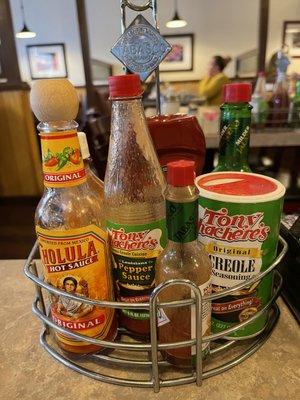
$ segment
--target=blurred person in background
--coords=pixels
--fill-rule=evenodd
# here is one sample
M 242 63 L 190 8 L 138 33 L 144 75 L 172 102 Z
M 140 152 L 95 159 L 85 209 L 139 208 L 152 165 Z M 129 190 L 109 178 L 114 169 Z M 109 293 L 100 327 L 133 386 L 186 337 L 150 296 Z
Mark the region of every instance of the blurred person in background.
M 224 68 L 226 67 L 231 60 L 231 57 L 226 57 L 224 58 L 216 54 L 209 63 L 207 76 L 202 79 L 199 84 L 199 95 L 206 98 L 206 105 L 218 106 L 222 104 L 222 89 L 223 85 L 230 82 L 229 78 L 223 73 Z

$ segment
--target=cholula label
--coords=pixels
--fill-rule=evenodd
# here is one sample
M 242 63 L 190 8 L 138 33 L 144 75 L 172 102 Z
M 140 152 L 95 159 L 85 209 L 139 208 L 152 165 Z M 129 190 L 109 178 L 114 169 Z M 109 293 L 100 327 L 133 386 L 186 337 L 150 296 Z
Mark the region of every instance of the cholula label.
M 81 153 L 79 142 L 76 131 L 65 131 L 61 132 L 41 133 L 40 134 L 42 153 L 42 161 L 44 180 L 44 185 L 47 187 L 67 187 L 79 185 L 86 180 L 86 174 Z
M 111 221 L 107 221 L 107 225 L 111 243 L 111 247 L 113 258 L 113 271 L 114 277 L 118 290 L 118 298 L 122 301 L 132 303 L 145 302 L 149 300 L 149 294 L 155 283 L 155 266 L 156 260 L 166 244 L 166 236 L 165 219 L 150 224 L 130 226 L 117 224 Z M 136 319 L 148 319 L 150 314 L 146 311 L 126 310 L 121 310 L 126 316 Z
M 51 309 L 52 319 L 57 325 L 88 336 L 103 339 L 107 336 L 111 325 L 114 313 L 113 309 L 106 309 L 85 303 L 79 299 L 83 297 L 99 300 L 110 300 L 111 298 L 108 270 L 107 246 L 108 242 L 108 234 L 94 224 L 83 228 L 63 231 L 49 231 L 36 226 L 41 258 L 45 268 L 45 279 L 47 283 L 68 293 L 78 296 L 77 300 L 62 296 L 51 295 Z M 76 340 L 60 333 L 56 333 L 58 340 L 63 343 L 74 346 L 88 346 L 89 343 Z

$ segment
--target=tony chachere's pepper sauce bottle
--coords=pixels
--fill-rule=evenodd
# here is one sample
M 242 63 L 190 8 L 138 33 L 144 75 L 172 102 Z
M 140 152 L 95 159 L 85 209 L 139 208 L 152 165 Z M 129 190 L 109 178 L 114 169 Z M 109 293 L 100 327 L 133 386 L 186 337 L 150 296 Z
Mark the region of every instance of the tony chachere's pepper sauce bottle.
M 142 92 L 139 76 L 134 74 L 109 77 L 110 96 L 112 103 L 112 112 L 111 133 L 107 166 L 104 183 L 104 191 L 107 214 L 107 225 L 110 236 L 114 276 L 118 299 L 123 302 L 132 303 L 147 302 L 155 284 L 155 266 L 156 260 L 166 244 L 165 212 L 164 195 L 165 181 L 149 133 L 146 122 L 141 99 Z M 144 309 L 122 309 L 120 313 L 120 324 L 132 332 L 144 335 L 149 334 L 149 311 Z

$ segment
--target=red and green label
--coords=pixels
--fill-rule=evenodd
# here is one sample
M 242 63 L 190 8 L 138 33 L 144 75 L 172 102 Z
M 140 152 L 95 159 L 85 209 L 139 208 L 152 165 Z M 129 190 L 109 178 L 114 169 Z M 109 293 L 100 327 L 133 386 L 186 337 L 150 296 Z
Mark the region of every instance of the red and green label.
M 118 299 L 125 302 L 134 303 L 145 302 L 149 300 L 149 296 L 155 285 L 155 265 L 157 257 L 159 256 L 166 244 L 166 232 L 165 219 L 144 225 L 127 225 L 117 224 L 111 221 L 107 221 L 108 230 L 110 237 L 113 262 L 113 275 L 118 291 Z M 148 311 L 142 310 L 125 310 L 121 311 L 127 316 L 134 319 L 148 319 L 149 315 Z
M 61 132 L 40 133 L 43 165 L 44 185 L 47 187 L 69 187 L 78 185 L 86 181 L 86 174 L 80 149 L 79 142 L 76 131 L 65 131 Z

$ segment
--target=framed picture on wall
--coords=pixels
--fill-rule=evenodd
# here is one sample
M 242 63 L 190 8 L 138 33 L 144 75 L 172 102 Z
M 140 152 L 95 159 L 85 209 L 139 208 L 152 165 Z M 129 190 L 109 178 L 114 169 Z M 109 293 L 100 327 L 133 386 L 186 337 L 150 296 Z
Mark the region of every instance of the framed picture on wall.
M 295 58 L 300 58 L 300 21 L 284 21 L 283 28 L 283 42 L 282 40 L 283 45 L 287 46 L 288 48 L 288 53 L 290 57 Z
M 56 78 L 65 78 L 68 76 L 65 53 L 65 45 L 62 43 L 56 43 L 52 44 L 27 45 L 27 52 L 28 58 L 31 77 L 33 79 Z
M 236 57 L 235 62 L 236 73 L 235 77 L 238 78 L 253 78 L 255 77 L 257 73 L 257 68 L 258 52 L 257 48 L 252 50 L 248 51 L 241 54 Z
M 164 37 L 167 41 L 172 47 L 172 50 L 168 54 L 160 65 L 160 71 L 164 72 L 181 71 L 193 71 L 193 54 L 194 38 L 194 34 L 177 34 L 175 35 L 164 35 Z

